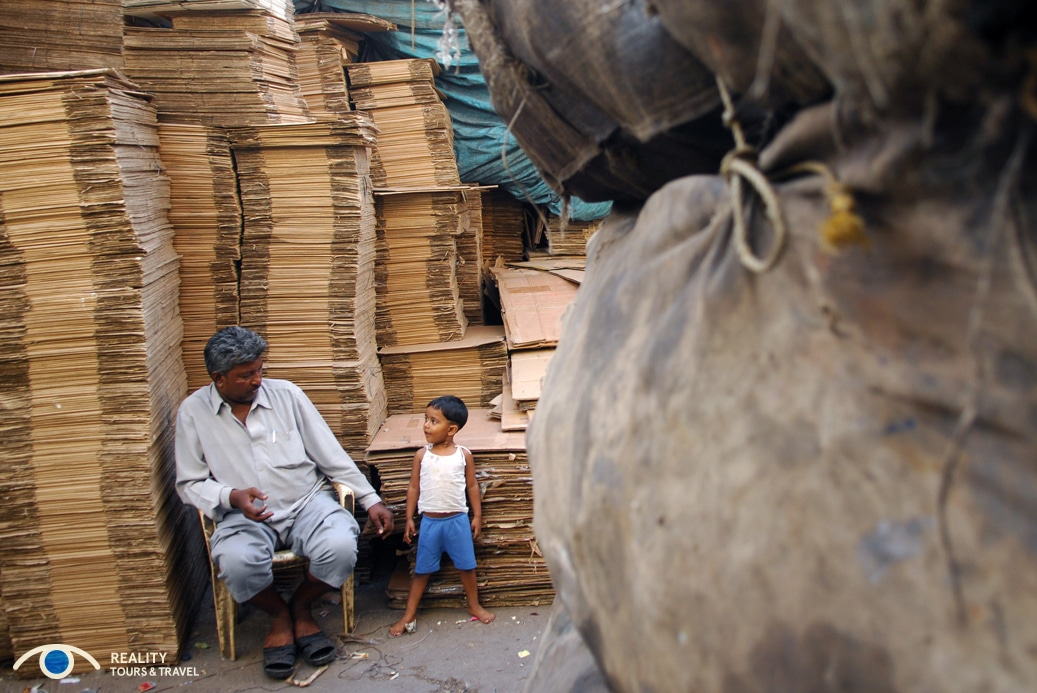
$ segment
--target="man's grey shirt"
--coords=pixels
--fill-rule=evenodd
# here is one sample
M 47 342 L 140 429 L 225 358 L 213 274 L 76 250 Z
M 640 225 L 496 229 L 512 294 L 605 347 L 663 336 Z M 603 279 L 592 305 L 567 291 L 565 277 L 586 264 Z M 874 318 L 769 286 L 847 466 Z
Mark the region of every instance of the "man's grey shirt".
M 185 399 L 179 409 L 176 433 L 177 492 L 183 501 L 199 509 L 217 522 L 229 511 L 231 490 L 255 487 L 269 496 L 265 503 L 273 515 L 267 522 L 281 536 L 290 527 L 299 509 L 326 485 L 325 478 L 352 488 L 358 503 L 366 509 L 382 501 L 352 459 L 341 447 L 326 422 L 302 390 L 289 381 L 264 378 L 246 419 L 247 427 L 240 422 L 212 384 L 199 389 Z

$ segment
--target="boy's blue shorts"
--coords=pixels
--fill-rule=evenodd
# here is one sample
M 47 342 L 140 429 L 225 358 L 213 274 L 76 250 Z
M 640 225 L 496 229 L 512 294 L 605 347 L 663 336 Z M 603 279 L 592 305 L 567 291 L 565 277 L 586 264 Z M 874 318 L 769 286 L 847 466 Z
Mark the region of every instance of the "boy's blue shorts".
M 459 570 L 474 570 L 476 566 L 471 526 L 467 513 L 458 513 L 445 518 L 433 518 L 423 516 L 421 521 L 415 570 L 415 574 L 429 574 L 437 572 L 440 568 L 441 557 L 444 552 L 449 555 L 455 567 Z

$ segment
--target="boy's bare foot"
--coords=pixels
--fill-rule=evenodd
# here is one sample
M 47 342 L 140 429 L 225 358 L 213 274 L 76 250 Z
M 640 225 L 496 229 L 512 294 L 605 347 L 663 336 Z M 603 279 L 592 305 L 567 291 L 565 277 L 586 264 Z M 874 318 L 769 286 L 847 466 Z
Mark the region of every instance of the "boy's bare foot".
M 469 613 L 479 619 L 482 623 L 487 624 L 491 622 L 495 619 L 495 615 L 491 612 L 487 610 L 480 605 L 477 605 L 468 609 Z
M 391 636 L 398 637 L 402 635 L 406 632 L 411 633 L 415 632 L 416 628 L 416 620 L 412 619 L 408 620 L 405 616 L 392 626 L 391 626 L 389 631 Z

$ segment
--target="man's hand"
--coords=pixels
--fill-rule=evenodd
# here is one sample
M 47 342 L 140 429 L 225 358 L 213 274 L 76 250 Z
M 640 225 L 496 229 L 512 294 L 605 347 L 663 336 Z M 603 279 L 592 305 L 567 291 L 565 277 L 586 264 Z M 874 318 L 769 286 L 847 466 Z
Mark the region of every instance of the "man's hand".
M 231 506 L 240 510 L 245 517 L 256 522 L 262 522 L 273 516 L 273 512 L 267 511 L 267 506 L 263 502 L 269 497 L 265 493 L 254 487 L 247 489 L 235 489 L 231 491 L 230 498 L 230 502 Z M 260 503 L 256 504 L 257 499 Z
M 386 537 L 392 533 L 394 526 L 394 518 L 392 513 L 382 501 L 367 509 L 368 515 L 368 527 L 373 526 L 377 531 L 377 536 Z

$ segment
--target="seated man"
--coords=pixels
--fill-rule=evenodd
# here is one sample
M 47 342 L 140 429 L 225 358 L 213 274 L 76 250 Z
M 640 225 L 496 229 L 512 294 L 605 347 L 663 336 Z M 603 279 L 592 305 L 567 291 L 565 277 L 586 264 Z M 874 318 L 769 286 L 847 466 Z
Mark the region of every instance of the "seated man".
M 288 381 L 262 378 L 263 356 L 268 344 L 255 332 L 236 326 L 217 331 L 204 348 L 205 363 L 213 382 L 189 395 L 180 406 L 176 431 L 177 491 L 183 501 L 200 509 L 217 524 L 210 540 L 212 556 L 235 601 L 251 603 L 271 615 L 271 625 L 264 642 L 264 670 L 269 677 L 283 680 L 293 673 L 297 648 L 310 664 L 318 667 L 335 659 L 336 645 L 322 632 L 310 613 L 310 603 L 326 591 L 339 589 L 355 567 L 359 527 L 353 516 L 342 508 L 328 482 L 342 483 L 352 489 L 380 536 L 387 537 L 393 530 L 393 517 L 302 390 Z M 287 603 L 273 587 L 272 556 L 279 545 L 309 559 L 309 569 L 303 581 Z

